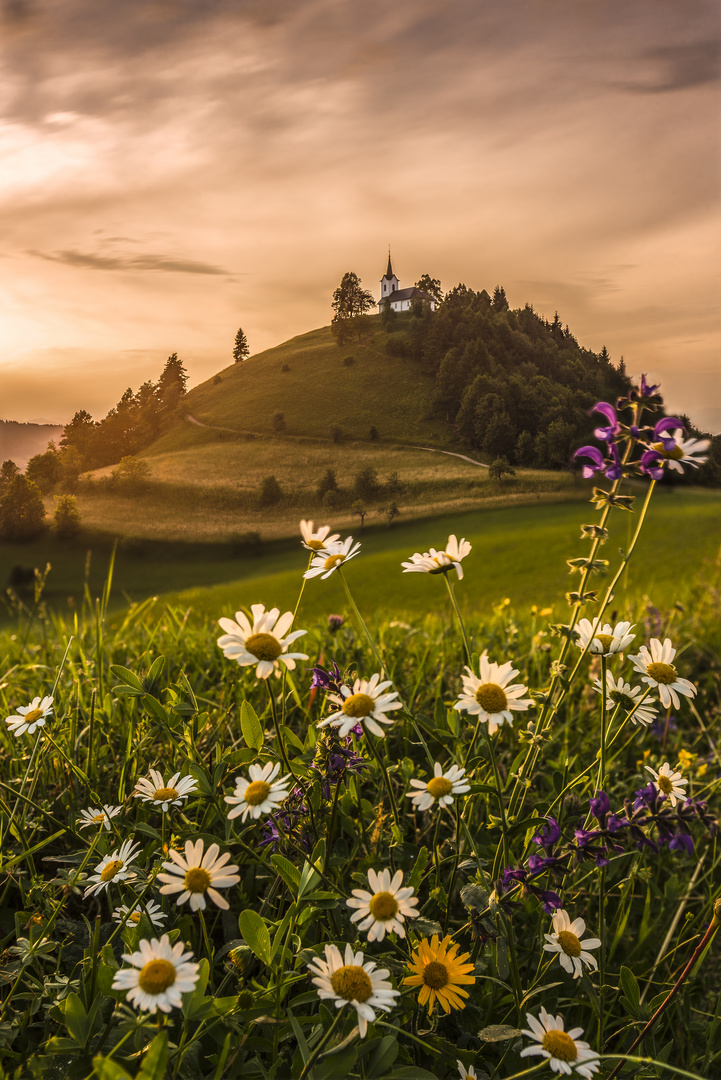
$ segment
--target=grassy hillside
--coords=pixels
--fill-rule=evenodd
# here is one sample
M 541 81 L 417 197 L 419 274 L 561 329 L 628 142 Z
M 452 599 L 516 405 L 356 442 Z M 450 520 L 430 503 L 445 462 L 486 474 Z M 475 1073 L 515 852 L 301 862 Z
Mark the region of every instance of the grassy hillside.
M 384 351 L 387 335 L 379 331 L 364 344 L 337 344 L 328 326 L 297 337 L 220 372 L 217 376 L 192 389 L 184 400 L 185 411 L 203 423 L 227 427 L 235 431 L 269 434 L 273 432 L 273 415 L 283 412 L 288 435 L 328 438 L 330 428 L 337 425 L 347 437 L 365 439 L 374 425 L 381 438 L 404 442 L 447 445 L 451 432 L 443 420 L 428 418 L 434 378 L 421 372 L 419 365 L 406 358 L 390 358 Z M 183 421 L 166 433 L 153 448 L 154 453 L 186 446 L 195 437 Z M 352 364 L 343 363 L 352 357 Z

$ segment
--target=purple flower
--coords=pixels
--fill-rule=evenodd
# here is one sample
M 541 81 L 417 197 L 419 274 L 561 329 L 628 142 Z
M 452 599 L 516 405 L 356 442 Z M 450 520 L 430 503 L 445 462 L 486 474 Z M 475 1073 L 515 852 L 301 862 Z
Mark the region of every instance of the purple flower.
M 527 861 L 529 871 L 531 876 L 537 876 L 554 866 L 558 865 L 560 859 L 556 857 L 552 857 L 537 855 L 530 855 Z
M 605 475 L 609 479 L 614 480 L 619 479 L 622 475 L 622 469 L 621 460 L 616 445 L 610 441 L 607 445 L 612 464 L 607 467 Z
M 652 479 L 657 480 L 663 476 L 663 468 L 664 460 L 660 453 L 654 450 L 646 450 L 641 457 L 640 472 L 651 477 Z
M 641 376 L 640 386 L 638 392 L 640 397 L 648 397 L 655 396 L 660 388 L 660 384 L 652 385 L 647 383 L 645 374 L 643 372 Z
M 331 632 L 334 633 L 338 631 L 344 622 L 344 617 L 336 614 L 332 614 L 328 616 L 328 625 Z
M 676 445 L 675 439 L 664 436 L 664 432 L 680 429 L 686 431 L 685 426 L 679 418 L 675 417 L 666 417 L 657 422 L 653 430 L 653 438 L 657 441 L 661 441 L 666 451 L 672 451 Z
M 542 901 L 544 910 L 547 914 L 551 914 L 555 910 L 562 908 L 562 902 L 560 896 L 555 892 L 551 890 L 539 890 L 535 893 Z
M 610 404 L 603 402 L 599 402 L 592 408 L 591 413 L 597 412 L 606 417 L 608 424 L 595 429 L 594 435 L 597 439 L 606 441 L 611 443 L 617 435 L 621 432 L 621 428 L 618 422 L 616 411 Z
M 331 666 L 331 671 L 327 671 L 321 666 L 312 667 L 312 672 L 311 689 L 316 688 L 327 689 L 337 684 L 341 678 L 341 673 L 336 663 L 332 661 Z
M 582 470 L 582 474 L 584 478 L 588 478 L 593 477 L 594 473 L 603 471 L 605 467 L 605 461 L 602 454 L 597 448 L 590 446 L 584 446 L 576 451 L 573 455 L 574 459 L 580 457 L 589 459 L 593 464 L 584 464 Z
M 556 819 L 552 817 L 548 817 L 546 826 L 541 827 L 536 835 L 532 838 L 532 842 L 542 845 L 547 850 L 551 849 L 561 839 L 561 831 Z
M 602 791 L 596 791 L 595 796 L 589 800 L 590 811 L 602 825 L 606 816 L 610 811 L 610 800 L 606 793 Z

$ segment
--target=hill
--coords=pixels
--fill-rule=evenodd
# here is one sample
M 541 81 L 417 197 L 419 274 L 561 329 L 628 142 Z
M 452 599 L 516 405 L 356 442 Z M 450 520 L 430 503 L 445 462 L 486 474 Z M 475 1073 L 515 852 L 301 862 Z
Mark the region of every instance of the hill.
M 31 457 L 46 450 L 48 442 L 58 440 L 63 431 L 63 426 L 59 425 L 30 423 L 25 423 L 9 420 L 0 420 L 0 462 L 11 459 L 20 469 L 24 469 Z

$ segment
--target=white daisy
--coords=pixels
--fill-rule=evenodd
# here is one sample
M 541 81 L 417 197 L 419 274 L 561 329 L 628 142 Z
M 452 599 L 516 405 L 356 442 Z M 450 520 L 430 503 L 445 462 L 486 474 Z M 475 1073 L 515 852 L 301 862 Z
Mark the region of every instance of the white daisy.
M 256 678 L 267 678 L 274 672 L 277 677 L 281 674 L 280 662 L 290 670 L 295 669 L 295 660 L 308 660 L 307 654 L 285 652 L 289 645 L 307 632 L 303 629 L 287 634 L 293 621 L 293 612 L 287 612 L 281 616 L 278 607 L 266 612 L 263 604 L 251 605 L 253 626 L 243 611 L 236 612 L 236 621 L 222 617 L 218 624 L 227 632 L 216 640 L 227 659 L 236 660 L 241 667 L 257 664 Z
M 512 724 L 512 711 L 526 711 L 532 704 L 531 699 L 522 697 L 527 693 L 527 687 L 522 684 L 508 685 L 519 673 L 509 661 L 502 665 L 489 661 L 485 650 L 480 658 L 479 670 L 480 678 L 475 675 L 469 667 L 464 668 L 467 674 L 462 676 L 463 690 L 453 709 L 478 716 L 483 723 L 487 722 L 489 734 L 493 734 L 504 723 Z
M 240 879 L 237 873 L 238 865 L 226 865 L 231 856 L 228 852 L 219 857 L 219 845 L 213 842 L 204 854 L 204 841 L 200 839 L 194 843 L 190 840 L 185 843 L 185 858 L 171 847 L 168 853 L 172 861 L 163 863 L 163 869 L 169 872 L 158 874 L 158 880 L 166 882 L 160 890 L 161 895 L 180 894 L 175 902 L 180 906 L 189 899 L 191 911 L 206 910 L 206 893 L 218 907 L 225 910 L 229 908 L 228 902 L 217 892 L 217 888 L 228 888 L 238 883 Z
M 308 579 L 320 576 L 324 579 L 328 578 L 337 568 L 357 555 L 361 547 L 360 541 L 353 544 L 353 538 L 349 536 L 344 542 L 338 541 L 328 545 L 317 555 L 312 559 L 310 567 L 303 576 Z
M 139 1009 L 154 1013 L 158 1009 L 167 1013 L 174 1007 L 182 1007 L 182 995 L 194 991 L 198 978 L 198 963 L 189 962 L 193 952 L 185 952 L 182 941 L 171 946 L 169 937 L 166 933 L 161 939 L 141 940 L 137 952 L 123 955 L 122 959 L 134 966 L 118 970 L 113 978 L 112 989 L 126 992 L 126 999 Z
M 117 922 L 121 922 L 126 914 L 128 914 L 126 925 L 133 926 L 137 926 L 139 923 L 143 914 L 146 914 L 153 926 L 157 928 L 162 927 L 162 923 L 167 919 L 167 915 L 162 910 L 159 904 L 153 901 L 146 901 L 143 908 L 137 906 L 130 908 L 126 905 L 122 905 L 116 908 L 113 913 L 113 919 Z
M 112 828 L 111 819 L 121 813 L 123 805 L 113 806 L 106 804 L 101 808 L 88 807 L 90 808 L 81 811 L 81 815 L 77 822 L 80 828 L 92 826 L 104 826 L 105 830 L 110 831 Z
M 358 909 L 351 917 L 351 922 L 357 922 L 359 931 L 368 931 L 367 938 L 369 942 L 382 941 L 386 933 L 396 932 L 400 938 L 405 938 L 404 918 L 416 918 L 420 912 L 413 910 L 418 903 L 412 887 L 402 888 L 403 872 L 398 869 L 391 879 L 390 870 L 385 869 L 378 873 L 371 869 L 368 872 L 368 881 L 372 892 L 359 889 L 352 890 L 352 898 L 346 901 L 348 907 Z
M 409 561 L 402 563 L 404 573 L 413 572 L 421 572 L 433 574 L 447 573 L 454 567 L 459 580 L 463 578 L 463 569 L 460 562 L 472 551 L 472 545 L 463 537 L 459 543 L 455 535 L 450 535 L 446 547 L 443 551 L 437 551 L 433 548 L 423 554 L 417 553 L 411 556 Z
M 689 781 L 683 778 L 681 772 L 672 770 L 670 764 L 666 761 L 657 772 L 649 766 L 645 766 L 646 770 L 653 776 L 655 788 L 668 798 L 672 807 L 676 805 L 677 801 L 684 801 L 689 797 L 685 789 Z
M 320 528 L 314 532 L 314 522 L 311 520 L 301 520 L 300 525 L 300 530 L 303 538 L 301 542 L 306 549 L 315 552 L 321 551 L 326 549 L 328 545 L 335 544 L 340 538 L 339 534 L 335 534 L 329 535 L 331 527 L 327 525 Z
M 445 772 L 438 761 L 434 765 L 434 776 L 427 782 L 414 779 L 410 779 L 411 786 L 419 790 L 407 793 L 407 797 L 411 798 L 416 808 L 422 811 L 427 810 L 435 804 L 442 806 L 450 806 L 456 797 L 469 791 L 470 787 L 465 776 L 465 769 L 454 764 Z
M 561 966 L 576 979 L 582 975 L 584 963 L 590 970 L 597 970 L 597 960 L 586 950 L 600 948 L 601 939 L 591 938 L 581 941 L 586 927 L 585 921 L 579 917 L 572 922 L 564 909 L 553 913 L 552 917 L 553 933 L 544 934 L 547 943 L 543 947 L 545 951 L 558 953 Z
M 316 724 L 319 728 L 330 726 L 338 729 L 339 737 L 344 738 L 358 723 L 362 723 L 365 727 L 378 737 L 384 737 L 385 733 L 379 724 L 391 725 L 394 718 L 387 717 L 386 713 L 402 708 L 402 703 L 395 700 L 398 696 L 398 692 L 383 693 L 392 685 L 391 681 L 380 682 L 381 675 L 375 672 L 369 680 L 356 679 L 352 689 L 345 685 L 340 686 L 340 696 L 331 694 L 329 700 L 341 706 L 340 710 Z
M 662 705 L 666 708 L 674 707 L 678 709 L 680 705 L 678 694 L 694 698 L 697 689 L 691 682 L 678 676 L 676 667 L 671 663 L 677 653 L 668 637 L 663 644 L 655 638 L 649 642 L 649 647 L 641 646 L 638 655 L 629 656 L 636 671 L 643 675 L 642 681 L 653 687 L 657 687 Z
M 197 790 L 197 780 L 193 777 L 188 775 L 181 777 L 179 771 L 169 779 L 166 785 L 162 775 L 158 770 L 149 769 L 150 780 L 144 777 L 137 780 L 133 795 L 160 808 L 163 813 L 167 812 L 170 806 L 179 807 L 193 793 Z
M 284 801 L 288 794 L 288 786 L 293 778 L 287 777 L 275 779 L 280 769 L 280 764 L 268 762 L 264 765 L 254 764 L 249 766 L 250 781 L 241 775 L 235 778 L 236 787 L 233 796 L 225 796 L 225 802 L 234 807 L 228 814 L 228 819 L 231 820 L 241 815 L 244 822 L 249 815 L 254 819 L 258 819 L 261 815 L 271 813 Z
M 583 1033 L 583 1028 L 574 1028 L 566 1033 L 562 1016 L 554 1016 L 541 1007 L 538 1019 L 527 1013 L 527 1020 L 530 1030 L 523 1029 L 523 1034 L 536 1041 L 536 1045 L 527 1047 L 521 1051 L 520 1057 L 540 1055 L 548 1060 L 551 1069 L 555 1072 L 571 1075 L 574 1070 L 586 1080 L 590 1080 L 599 1067 L 598 1054 L 590 1048 L 589 1044 L 578 1039 Z
M 465 1067 L 461 1061 L 457 1059 L 457 1064 L 460 1080 L 477 1080 L 477 1074 L 473 1066 Z
M 666 462 L 669 469 L 683 474 L 685 465 L 695 468 L 705 463 L 710 445 L 710 440 L 705 439 L 699 440 L 694 438 L 688 439 L 683 438 L 684 433 L 683 429 L 679 428 L 667 433 L 663 432 L 666 442 L 653 443 L 653 448 Z M 672 439 L 676 445 L 668 449 L 668 443 Z
M 644 690 L 640 687 L 635 687 L 621 678 L 615 679 L 611 671 L 606 672 L 606 709 L 611 710 L 619 706 L 628 714 L 632 714 L 631 719 L 634 724 L 650 725 L 656 717 L 656 711 L 652 708 L 656 703 L 656 698 L 647 697 L 640 703 Z M 595 690 L 599 693 L 603 692 L 602 680 L 598 679 L 593 684 Z
M 588 652 L 608 657 L 617 653 L 622 653 L 635 638 L 635 634 L 628 633 L 633 624 L 629 622 L 619 622 L 614 629 L 609 623 L 601 625 L 599 617 L 592 621 L 584 618 L 574 628 L 578 634 L 576 644 L 584 651 L 588 645 Z
M 399 996 L 399 991 L 392 988 L 388 979 L 389 971 L 385 969 L 376 970 L 376 964 L 372 961 L 364 962 L 363 951 L 355 952 L 350 944 L 346 944 L 344 958 L 335 944 L 325 945 L 325 960 L 318 958 L 307 967 L 316 977 L 311 980 L 317 988 L 319 999 L 334 999 L 336 1009 L 350 1003 L 357 1011 L 360 1038 L 365 1038 L 368 1023 L 376 1019 L 374 1008 L 388 1013 L 395 1003 L 394 999 Z
M 119 849 L 104 857 L 95 868 L 96 873 L 88 878 L 89 884 L 84 893 L 84 899 L 93 894 L 98 894 L 110 884 L 132 879 L 134 875 L 134 869 L 130 865 L 138 855 L 141 845 L 129 839 L 123 842 Z
M 47 718 L 52 714 L 53 696 L 46 696 L 41 699 L 39 696 L 34 698 L 30 704 L 26 706 L 19 707 L 16 714 L 11 715 L 6 718 L 6 722 L 10 731 L 18 738 L 26 733 L 32 735 L 39 728 L 44 726 Z

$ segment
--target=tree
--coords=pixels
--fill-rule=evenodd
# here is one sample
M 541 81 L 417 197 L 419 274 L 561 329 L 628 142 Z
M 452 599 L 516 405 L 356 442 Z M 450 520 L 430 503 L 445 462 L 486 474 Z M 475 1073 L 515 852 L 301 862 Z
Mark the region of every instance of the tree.
M 272 421 L 273 430 L 278 434 L 286 430 L 286 423 L 284 413 L 280 412 L 276 412 L 273 416 Z
M 236 363 L 242 362 L 248 358 L 249 354 L 249 348 L 246 336 L 242 328 L 239 328 L 236 335 L 233 350 L 233 358 Z
M 85 410 L 78 410 L 64 429 L 60 442 L 61 449 L 72 447 L 77 450 L 83 464 L 88 464 L 91 459 L 97 426 L 89 413 Z
M 443 299 L 443 293 L 441 287 L 441 283 L 439 279 L 432 278 L 427 274 L 423 274 L 415 284 L 415 286 L 435 299 L 439 304 Z
M 524 429 L 520 434 L 516 443 L 515 454 L 515 458 L 518 463 L 522 465 L 528 465 L 532 463 L 534 455 L 534 439 L 530 432 Z
M 188 377 L 182 362 L 176 351 L 169 356 L 156 387 L 151 383 L 146 383 L 138 392 L 136 399 L 140 414 L 152 411 L 153 395 L 158 403 L 161 421 L 169 417 L 175 410 L 181 398 L 186 394 Z
M 269 476 L 262 479 L 259 502 L 261 507 L 268 507 L 276 505 L 281 501 L 283 493 L 281 488 L 275 476 Z
M 508 310 L 509 306 L 508 301 L 505 293 L 505 289 L 501 286 L 497 285 L 494 290 L 493 298 L 491 302 L 494 309 L 498 311 Z
M 363 289 L 360 278 L 353 272 L 347 272 L 343 277 L 339 286 L 333 294 L 332 305 L 334 313 L 332 324 L 333 331 L 339 343 L 342 344 L 355 334 L 359 339 L 370 330 L 370 324 L 365 317 L 367 312 L 375 308 L 375 300 L 371 293 Z
M 354 478 L 354 491 L 359 500 L 371 501 L 379 495 L 380 485 L 375 467 L 368 465 L 357 473 Z
M 62 464 L 55 445 L 51 441 L 46 452 L 32 457 L 27 464 L 25 472 L 26 477 L 36 483 L 44 495 L 49 494 L 60 480 L 62 473 Z
M 323 477 L 317 482 L 317 490 L 318 498 L 321 502 L 328 491 L 338 491 L 338 485 L 335 470 L 328 467 Z
M 0 495 L 2 495 L 14 478 L 20 474 L 20 470 L 16 463 L 10 459 L 6 459 L 0 467 Z
M 387 518 L 388 526 L 390 528 L 395 517 L 399 516 L 401 512 L 394 501 L 380 511 L 381 514 Z
M 14 542 L 31 540 L 40 534 L 44 528 L 45 510 L 40 490 L 36 484 L 19 473 L 10 482 L 0 500 L 0 537 L 5 540 Z
M 515 471 L 504 455 L 495 459 L 489 468 L 489 476 L 491 480 L 498 481 L 501 485 L 505 476 L 511 477 L 515 476 Z
M 53 531 L 59 539 L 70 539 L 77 535 L 81 526 L 81 519 L 75 496 L 67 494 L 56 497 L 56 505 L 53 522 Z
M 351 508 L 354 516 L 358 516 L 360 519 L 360 528 L 363 529 L 365 518 L 367 515 L 368 511 L 364 504 L 361 500 L 355 500 Z
M 124 456 L 112 474 L 114 480 L 119 481 L 123 487 L 136 491 L 144 487 L 151 474 L 150 465 L 145 461 L 132 456 Z

